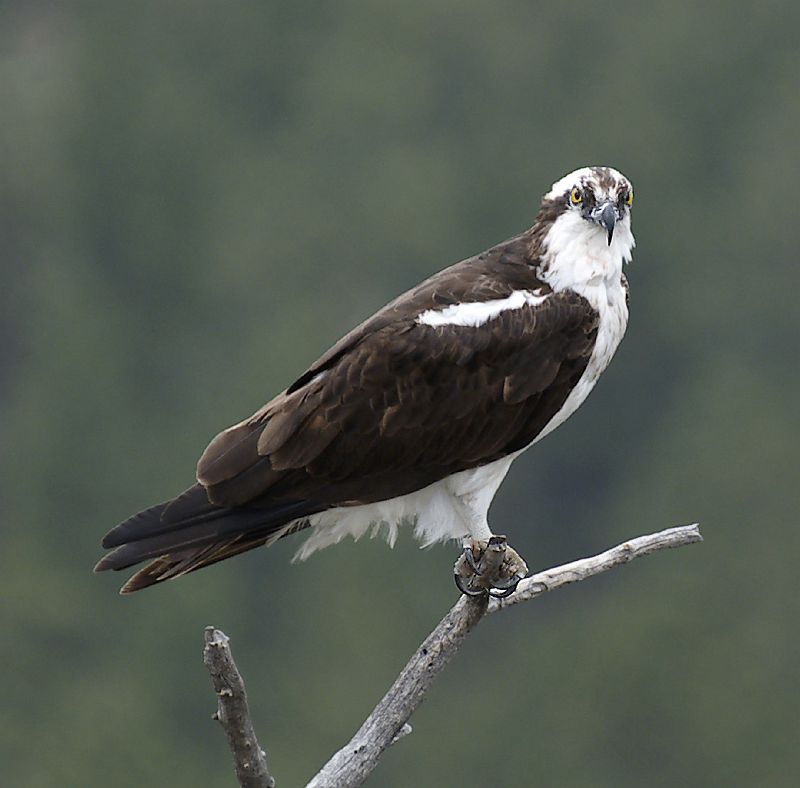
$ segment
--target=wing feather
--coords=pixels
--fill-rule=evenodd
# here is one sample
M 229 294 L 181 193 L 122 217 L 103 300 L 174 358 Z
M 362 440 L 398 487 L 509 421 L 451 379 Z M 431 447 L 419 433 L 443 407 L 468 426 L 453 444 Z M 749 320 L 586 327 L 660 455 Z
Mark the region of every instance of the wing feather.
M 252 418 L 241 439 L 245 446 L 220 441 L 226 462 L 245 460 L 241 466 L 216 473 L 210 496 L 215 503 L 238 505 L 269 493 L 277 483 L 283 496 L 307 496 L 331 505 L 376 500 L 401 494 L 460 470 L 492 461 L 532 441 L 561 405 L 586 366 L 596 336 L 597 316 L 583 297 L 569 291 L 551 294 L 544 303 L 512 309 L 479 326 L 430 326 L 416 322 L 415 315 L 403 315 L 350 343 L 326 368 L 293 393 L 280 395 L 270 408 L 261 409 L 256 458 L 253 454 Z M 213 459 L 203 464 L 205 481 L 221 463 Z M 353 490 L 360 483 L 362 490 L 354 499 Z

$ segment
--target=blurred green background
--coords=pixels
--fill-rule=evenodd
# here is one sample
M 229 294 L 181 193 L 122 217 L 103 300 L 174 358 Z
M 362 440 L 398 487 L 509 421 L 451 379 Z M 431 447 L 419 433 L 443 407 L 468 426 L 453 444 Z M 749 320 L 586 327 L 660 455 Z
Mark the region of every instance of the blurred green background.
M 234 786 L 224 735 L 209 718 L 216 704 L 200 657 L 205 624 L 225 629 L 249 686 L 255 722 L 281 787 L 301 785 L 352 734 L 416 646 L 456 597 L 450 573 L 456 547 L 419 551 L 407 533 L 392 552 L 377 540 L 344 544 L 291 566 L 298 537 L 125 599 L 115 593 L 125 576 L 91 574 L 102 534 L 126 515 L 184 489 L 207 440 L 282 389 L 344 331 L 426 275 L 529 227 L 543 192 L 566 171 L 595 162 L 619 167 L 636 185 L 631 319 L 627 337 L 594 395 L 572 420 L 515 464 L 491 512 L 492 522 L 538 569 L 588 554 L 628 537 L 699 519 L 705 544 L 651 558 L 484 622 L 411 720 L 415 731 L 387 753 L 370 786 L 795 786 L 800 772 L 800 650 L 798 582 L 798 202 L 800 107 L 800 6 L 797 2 L 505 3 L 406 0 L 401 3 L 48 2 L 5 0 L 0 6 L 0 426 L 3 435 L 0 553 L 0 645 L 4 680 L 0 712 L 1 781 L 8 786 Z

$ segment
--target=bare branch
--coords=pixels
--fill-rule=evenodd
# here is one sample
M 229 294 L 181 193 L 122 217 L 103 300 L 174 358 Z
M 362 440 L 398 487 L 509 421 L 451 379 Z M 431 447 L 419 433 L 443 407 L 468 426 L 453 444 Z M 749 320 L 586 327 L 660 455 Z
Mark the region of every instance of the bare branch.
M 414 654 L 386 694 L 347 745 L 338 751 L 308 784 L 307 788 L 354 788 L 361 785 L 375 768 L 384 750 L 411 732 L 408 720 L 422 701 L 429 687 L 483 616 L 531 599 L 566 585 L 583 580 L 656 551 L 678 547 L 702 541 L 698 525 L 694 524 L 631 539 L 600 554 L 540 572 L 520 582 L 516 592 L 508 598 L 461 597 Z M 205 632 L 204 660 L 211 674 L 219 701 L 219 709 L 216 715 L 225 729 L 235 761 L 237 777 L 244 788 L 273 788 L 275 782 L 268 769 L 265 754 L 258 744 L 249 714 L 243 681 L 234 663 L 226 635 L 209 626 Z
M 212 716 L 223 725 L 234 758 L 236 775 L 242 788 L 274 788 L 275 782 L 268 768 L 266 757 L 257 740 L 249 712 L 244 683 L 235 663 L 229 645 L 229 639 L 222 631 L 207 626 L 204 633 L 204 662 L 211 676 L 218 699 L 218 711 Z
M 308 788 L 329 788 L 360 785 L 373 770 L 384 751 L 396 738 L 436 677 L 455 653 L 471 629 L 483 616 L 487 607 L 487 597 L 461 597 L 414 654 L 387 693 L 348 744 L 336 753 L 316 776 L 308 784 Z
M 505 599 L 460 598 L 408 662 L 392 686 L 348 744 L 338 751 L 308 784 L 307 788 L 353 788 L 362 784 L 376 766 L 383 752 L 406 732 L 407 721 L 422 701 L 430 685 L 456 652 L 468 634 L 484 615 L 536 597 L 562 586 L 583 580 L 650 553 L 702 541 L 698 526 L 694 524 L 632 539 L 603 553 L 541 572 L 521 582 L 513 595 Z
M 532 576 L 521 581 L 513 595 L 504 599 L 491 598 L 487 613 L 493 613 L 521 602 L 527 601 L 550 591 L 604 572 L 635 559 L 661 550 L 675 548 L 703 541 L 698 524 L 694 523 L 631 539 L 600 554 L 539 572 Z

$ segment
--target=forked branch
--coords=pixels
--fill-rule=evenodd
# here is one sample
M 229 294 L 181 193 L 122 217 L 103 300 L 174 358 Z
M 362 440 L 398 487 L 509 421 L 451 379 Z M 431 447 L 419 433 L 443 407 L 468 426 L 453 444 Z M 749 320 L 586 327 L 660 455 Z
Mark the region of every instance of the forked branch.
M 531 599 L 563 586 L 586 579 L 653 552 L 682 546 L 702 541 L 698 524 L 674 528 L 632 539 L 597 555 L 540 572 L 520 582 L 517 591 L 506 599 L 471 598 L 461 597 L 413 655 L 391 687 L 350 741 L 331 758 L 308 784 L 307 788 L 349 788 L 361 785 L 375 768 L 383 752 L 393 743 L 411 731 L 408 721 L 423 699 L 430 685 L 456 652 L 466 637 L 483 616 Z M 244 776 L 251 776 L 252 748 L 236 747 L 226 724 L 240 784 L 249 788 L 271 786 L 274 782 L 242 782 L 242 763 L 247 764 Z M 245 701 L 243 707 L 246 720 L 241 729 L 251 732 L 245 737 L 264 756 L 255 739 Z M 229 664 L 242 682 L 231 657 Z M 270 778 L 264 759 L 265 775 Z M 232 686 L 227 677 L 225 686 Z M 209 630 L 205 630 L 208 645 Z

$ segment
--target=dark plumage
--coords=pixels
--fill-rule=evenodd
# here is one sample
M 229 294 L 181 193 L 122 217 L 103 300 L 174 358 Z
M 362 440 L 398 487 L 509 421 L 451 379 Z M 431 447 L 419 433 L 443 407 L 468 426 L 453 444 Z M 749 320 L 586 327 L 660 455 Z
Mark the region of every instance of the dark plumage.
M 451 266 L 391 302 L 335 344 L 296 381 L 248 419 L 218 434 L 197 463 L 197 484 L 173 500 L 140 512 L 107 533 L 102 546 L 112 549 L 96 566 L 97 571 L 126 568 L 145 559 L 155 559 L 124 585 L 123 592 L 135 591 L 275 540 L 306 525 L 308 516 L 336 507 L 349 507 L 394 498 L 420 489 L 460 471 L 493 462 L 528 446 L 560 409 L 585 370 L 597 337 L 598 313 L 583 296 L 569 289 L 554 292 L 537 270 L 547 229 L 568 206 L 563 199 L 545 201 L 534 228 L 481 254 Z M 519 291 L 536 294 L 539 301 L 504 311 L 479 326 L 427 325 L 419 317 L 430 310 L 503 299 Z

